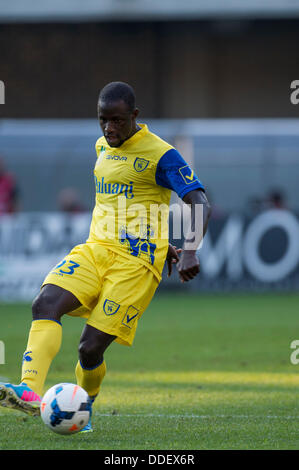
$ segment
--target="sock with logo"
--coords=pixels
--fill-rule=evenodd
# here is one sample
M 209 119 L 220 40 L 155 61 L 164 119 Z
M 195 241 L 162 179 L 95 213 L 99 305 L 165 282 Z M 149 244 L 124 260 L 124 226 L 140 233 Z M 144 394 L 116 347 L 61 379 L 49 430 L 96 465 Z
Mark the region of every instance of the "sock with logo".
M 60 349 L 62 338 L 62 327 L 60 322 L 53 320 L 42 319 L 42 320 L 33 320 L 29 334 L 27 346 L 23 357 L 21 382 L 25 383 L 37 394 L 42 395 L 45 380 L 52 361 Z
M 80 386 L 87 392 L 90 397 L 94 397 L 99 394 L 101 384 L 105 376 L 106 372 L 106 363 L 104 359 L 99 365 L 92 368 L 84 368 L 79 360 L 76 366 L 75 373 L 76 373 L 77 383 Z

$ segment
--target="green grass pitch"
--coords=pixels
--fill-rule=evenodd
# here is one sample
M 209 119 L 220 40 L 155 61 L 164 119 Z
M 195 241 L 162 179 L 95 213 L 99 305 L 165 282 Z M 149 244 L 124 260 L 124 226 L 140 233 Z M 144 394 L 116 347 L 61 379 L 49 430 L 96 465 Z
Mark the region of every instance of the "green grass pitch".
M 299 449 L 299 365 L 293 365 L 290 360 L 292 340 L 299 339 L 299 295 L 220 295 L 168 294 L 159 291 L 139 324 L 134 345 L 129 348 L 114 343 L 106 353 L 107 372 L 100 395 L 95 403 L 93 417 L 94 433 L 69 436 L 59 436 L 47 429 L 39 418 L 29 417 L 22 413 L 0 408 L 0 449 L 111 449 L 181 450 L 208 449 Z M 0 366 L 0 378 L 18 383 L 22 357 L 31 321 L 30 305 L 0 305 L 0 339 L 5 345 L 5 364 Z M 63 344 L 49 371 L 46 389 L 57 382 L 75 382 L 74 370 L 77 359 L 77 345 L 84 323 L 80 318 L 63 317 Z

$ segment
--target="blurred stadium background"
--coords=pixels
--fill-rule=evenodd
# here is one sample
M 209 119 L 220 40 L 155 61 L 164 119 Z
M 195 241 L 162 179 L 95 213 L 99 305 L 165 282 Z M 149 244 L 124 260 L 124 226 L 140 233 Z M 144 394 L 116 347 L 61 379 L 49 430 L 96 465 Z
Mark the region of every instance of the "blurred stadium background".
M 130 83 L 135 89 L 141 113 L 140 121 L 148 124 L 151 130 L 175 145 L 193 166 L 206 187 L 214 211 L 209 230 L 200 254 L 202 274 L 187 287 L 195 291 L 297 291 L 299 287 L 299 105 L 291 102 L 292 82 L 299 79 L 299 2 L 295 0 L 209 1 L 104 0 L 35 2 L 18 0 L 14 2 L 1 2 L 0 19 L 1 68 L 0 79 L 5 87 L 5 103 L 0 106 L 0 300 L 31 300 L 48 270 L 74 245 L 86 240 L 94 196 L 93 167 L 95 160 L 94 144 L 100 133 L 96 115 L 96 104 L 99 91 L 108 81 L 121 80 Z M 163 289 L 180 288 L 178 277 L 162 284 Z

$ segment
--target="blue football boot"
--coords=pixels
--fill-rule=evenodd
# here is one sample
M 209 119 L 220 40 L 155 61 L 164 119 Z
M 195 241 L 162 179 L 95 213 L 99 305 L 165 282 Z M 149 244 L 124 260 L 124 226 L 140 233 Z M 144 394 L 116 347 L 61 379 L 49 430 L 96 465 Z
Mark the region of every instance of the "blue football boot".
M 83 433 L 88 433 L 93 432 L 92 423 L 91 425 L 92 409 L 92 405 L 96 397 L 96 396 L 92 397 L 89 397 L 90 401 L 89 400 L 90 408 L 90 417 L 88 422 L 86 426 L 80 431 L 78 432 Z

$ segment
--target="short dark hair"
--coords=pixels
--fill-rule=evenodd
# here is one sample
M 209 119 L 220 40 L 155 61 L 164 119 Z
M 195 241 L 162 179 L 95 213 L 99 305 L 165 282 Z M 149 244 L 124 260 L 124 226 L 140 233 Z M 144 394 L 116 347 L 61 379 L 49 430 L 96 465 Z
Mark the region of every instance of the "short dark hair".
M 106 85 L 100 92 L 99 97 L 99 102 L 101 101 L 107 103 L 116 102 L 114 101 L 122 100 L 126 103 L 130 111 L 134 111 L 136 107 L 136 100 L 135 93 L 132 87 L 125 82 L 115 81 L 116 82 L 111 82 Z

